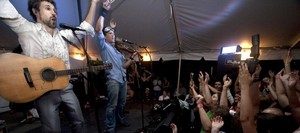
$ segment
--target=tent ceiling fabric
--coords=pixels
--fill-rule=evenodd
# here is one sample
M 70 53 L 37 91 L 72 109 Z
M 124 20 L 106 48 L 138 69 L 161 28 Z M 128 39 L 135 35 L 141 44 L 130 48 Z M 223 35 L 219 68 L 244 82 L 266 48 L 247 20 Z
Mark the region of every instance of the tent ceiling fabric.
M 105 24 L 109 24 L 109 20 L 114 19 L 117 23 L 116 32 L 116 36 L 132 41 L 141 46 L 146 46 L 151 50 L 153 60 L 158 60 L 162 57 L 165 60 L 174 60 L 179 59 L 179 55 L 182 54 L 182 59 L 199 60 L 203 57 L 207 60 L 217 60 L 220 48 L 226 46 L 230 46 L 245 43 L 251 44 L 251 36 L 255 34 L 260 34 L 260 45 L 262 48 L 260 59 L 266 60 L 271 59 L 281 59 L 288 48 L 299 43 L 300 37 L 300 0 L 226 0 L 222 1 L 216 0 L 116 0 L 113 4 L 108 16 L 106 18 Z M 62 2 L 56 0 L 60 17 L 57 21 L 76 25 L 79 23 L 78 16 L 78 6 L 74 0 L 65 0 Z M 17 45 L 17 40 L 15 35 L 1 22 L 0 24 L 1 36 L 0 42 L 1 48 L 11 49 Z M 82 17 L 85 17 L 89 4 L 89 0 L 81 0 Z M 24 6 L 17 6 L 18 11 L 23 15 L 27 13 L 27 9 L 19 9 L 28 7 Z M 97 55 L 96 46 L 90 46 L 89 51 Z M 132 47 L 144 53 L 144 50 L 135 45 L 130 47 Z M 15 6 L 18 4 L 17 0 L 11 0 Z M 73 12 L 71 16 L 63 12 Z M 293 59 L 300 59 L 300 55 L 297 56 Z M 177 40 L 176 31 L 179 35 Z M 280 50 L 277 48 L 286 48 Z

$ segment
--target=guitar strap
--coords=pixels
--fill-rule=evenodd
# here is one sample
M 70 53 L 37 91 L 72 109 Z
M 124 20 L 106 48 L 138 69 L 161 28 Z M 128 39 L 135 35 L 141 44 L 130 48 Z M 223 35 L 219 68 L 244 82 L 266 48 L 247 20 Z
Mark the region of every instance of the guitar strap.
M 80 48 L 69 40 L 62 35 L 62 37 L 65 41 L 73 46 L 79 50 L 80 50 Z

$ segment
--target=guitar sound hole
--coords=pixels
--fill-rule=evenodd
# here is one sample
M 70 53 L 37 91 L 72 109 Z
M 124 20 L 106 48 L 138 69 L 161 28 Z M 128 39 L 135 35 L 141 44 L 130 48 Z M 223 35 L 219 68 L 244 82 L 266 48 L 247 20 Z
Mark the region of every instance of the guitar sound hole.
M 44 69 L 42 73 L 42 77 L 45 81 L 49 81 L 49 82 L 54 80 L 55 78 L 55 72 L 51 69 Z

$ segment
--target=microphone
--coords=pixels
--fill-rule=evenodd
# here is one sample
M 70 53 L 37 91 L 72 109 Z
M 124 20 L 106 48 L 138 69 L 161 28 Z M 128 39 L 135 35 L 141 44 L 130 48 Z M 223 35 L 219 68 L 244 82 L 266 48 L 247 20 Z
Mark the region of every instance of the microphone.
M 79 29 L 81 28 L 74 27 L 64 23 L 60 23 L 59 25 L 60 27 L 65 29 L 69 29 L 73 31 L 77 31 L 75 30 L 80 31 L 86 31 L 83 29 Z
M 116 41 L 119 42 L 124 42 L 130 44 L 136 44 L 126 39 L 121 39 L 123 38 L 116 37 Z

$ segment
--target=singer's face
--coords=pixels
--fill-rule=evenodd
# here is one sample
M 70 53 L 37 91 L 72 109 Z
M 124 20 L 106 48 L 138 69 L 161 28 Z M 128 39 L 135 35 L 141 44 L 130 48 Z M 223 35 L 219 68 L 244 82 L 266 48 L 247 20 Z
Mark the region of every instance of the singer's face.
M 42 24 L 48 27 L 52 28 L 56 28 L 56 23 L 57 15 L 56 8 L 50 3 L 46 1 L 42 1 L 40 4 L 39 11 L 38 11 L 35 13 L 37 18 L 37 22 Z
M 115 35 L 113 31 L 111 31 L 105 34 L 105 39 L 108 43 L 112 43 L 111 44 L 115 42 Z

